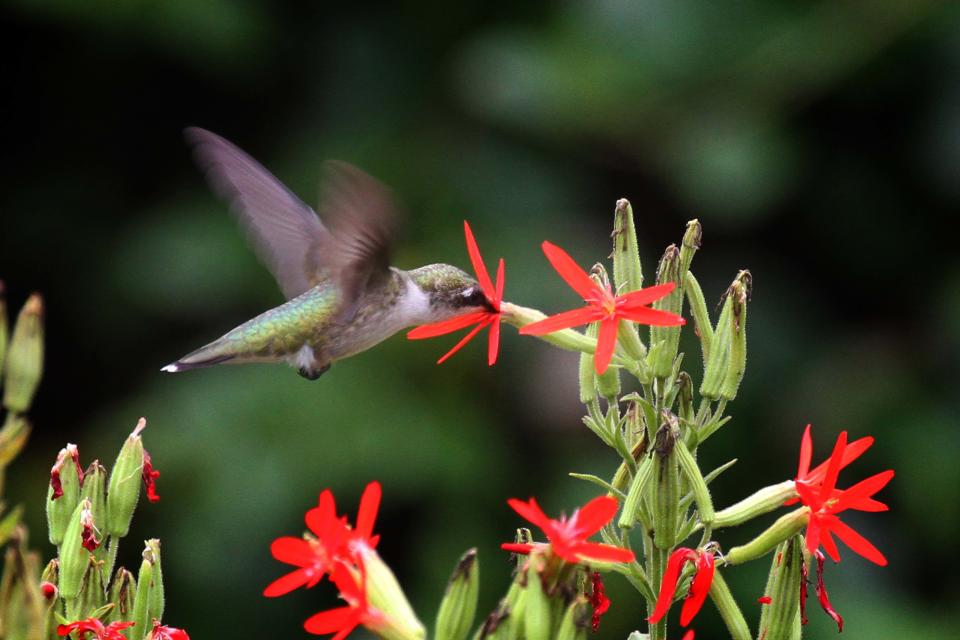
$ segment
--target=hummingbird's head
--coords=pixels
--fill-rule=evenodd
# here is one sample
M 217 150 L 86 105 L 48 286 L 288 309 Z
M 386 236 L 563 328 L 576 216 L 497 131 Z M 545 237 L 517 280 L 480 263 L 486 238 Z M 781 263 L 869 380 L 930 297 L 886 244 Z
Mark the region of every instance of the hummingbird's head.
M 445 264 L 432 264 L 408 272 L 414 282 L 429 299 L 428 317 L 424 321 L 439 321 L 473 311 L 495 311 L 475 279 L 457 267 Z

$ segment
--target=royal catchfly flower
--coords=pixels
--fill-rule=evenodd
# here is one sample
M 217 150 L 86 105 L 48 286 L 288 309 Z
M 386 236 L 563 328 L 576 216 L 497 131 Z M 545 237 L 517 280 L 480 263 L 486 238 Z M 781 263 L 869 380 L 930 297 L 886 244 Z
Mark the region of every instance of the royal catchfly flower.
M 894 470 L 888 470 L 870 477 L 844 490 L 836 489 L 837 478 L 847 456 L 847 434 L 844 430 L 840 435 L 825 469 L 822 482 L 813 485 L 808 481 L 797 481 L 796 488 L 801 502 L 811 510 L 805 538 L 807 549 L 813 554 L 820 545 L 835 562 L 840 560 L 839 550 L 833 537 L 834 533 L 855 552 L 876 564 L 884 566 L 888 561 L 876 547 L 853 529 L 841 521 L 837 514 L 849 509 L 872 512 L 888 510 L 887 505 L 871 498 L 894 478 Z M 804 476 L 803 472 L 809 464 L 809 449 L 802 442 L 799 478 Z
M 670 556 L 666 567 L 657 601 L 653 613 L 648 617 L 648 621 L 655 624 L 665 616 L 671 606 L 683 566 L 687 562 L 695 563 L 696 572 L 690 586 L 690 590 L 681 610 L 680 622 L 685 628 L 700 610 L 708 594 L 713 579 L 715 568 L 713 553 L 708 550 L 695 550 L 681 547 L 676 549 Z
M 380 537 L 372 534 L 382 492 L 379 482 L 370 482 L 362 495 L 358 512 L 356 528 L 351 528 L 345 516 L 337 517 L 333 494 L 329 489 L 321 492 L 317 506 L 308 511 L 305 518 L 307 526 L 313 535 L 307 538 L 283 537 L 277 539 L 270 545 L 273 558 L 300 568 L 276 580 L 265 589 L 264 595 L 268 597 L 281 596 L 302 586 L 308 588 L 313 587 L 328 573 L 332 573 L 338 561 L 356 562 L 355 557 L 359 547 L 375 548 Z
M 125 622 L 119 621 L 104 625 L 98 618 L 87 618 L 87 619 L 59 625 L 56 632 L 60 636 L 67 636 L 76 631 L 78 640 L 126 640 L 126 637 L 120 632 L 124 629 L 134 626 L 135 622 Z
M 335 634 L 331 640 L 341 640 L 351 633 L 357 626 L 362 625 L 375 628 L 384 622 L 383 614 L 369 605 L 366 592 L 366 576 L 361 564 L 360 571 L 360 583 L 358 583 L 349 569 L 342 563 L 338 563 L 332 572 L 331 579 L 339 590 L 340 598 L 347 602 L 346 606 L 320 612 L 312 616 L 305 622 L 304 629 L 310 633 L 319 635 L 328 634 Z
M 822 483 L 824 479 L 829 459 L 820 464 L 811 471 L 809 467 L 811 462 L 813 446 L 811 432 L 811 425 L 808 423 L 802 437 L 797 475 L 795 481 L 797 483 L 804 483 L 810 486 L 815 486 Z M 841 470 L 858 458 L 872 446 L 875 439 L 871 436 L 866 436 L 846 445 L 840 465 Z M 783 504 L 790 505 L 799 502 L 799 497 L 787 501 Z
M 668 295 L 677 286 L 672 282 L 666 283 L 615 296 L 608 283 L 606 288 L 598 284 L 561 248 L 546 241 L 541 245 L 545 255 L 557 272 L 587 303 L 587 307 L 564 312 L 524 326 L 518 331 L 525 335 L 543 335 L 593 322 L 600 323 L 594 362 L 596 373 L 604 373 L 609 365 L 616 346 L 619 322 L 625 320 L 648 325 L 663 326 L 683 325 L 685 321 L 681 316 L 665 311 L 649 308 L 649 304 Z
M 496 286 L 492 283 L 469 224 L 464 220 L 464 230 L 468 252 L 479 285 L 490 308 L 486 310 L 469 313 L 446 320 L 420 326 L 413 329 L 407 334 L 408 339 L 423 339 L 447 334 L 471 325 L 476 324 L 454 347 L 438 360 L 439 365 L 459 350 L 485 327 L 490 327 L 488 346 L 488 365 L 492 366 L 496 362 L 499 346 L 501 315 L 501 308 L 504 286 L 504 259 L 499 261 L 496 279 Z
M 547 536 L 550 550 L 557 556 L 571 563 L 608 562 L 631 562 L 635 557 L 633 551 L 605 544 L 587 542 L 587 538 L 596 533 L 614 517 L 618 509 L 618 501 L 605 495 L 594 499 L 576 511 L 568 518 L 562 515 L 559 519 L 552 519 L 545 515 L 533 497 L 527 502 L 516 499 L 509 500 L 508 504 L 520 515 L 540 528 Z M 503 543 L 500 548 L 516 553 L 526 554 L 538 547 L 547 547 L 542 543 Z
M 154 619 L 153 623 L 153 627 L 147 640 L 189 640 L 189 636 L 184 630 L 177 628 L 161 625 L 159 620 Z

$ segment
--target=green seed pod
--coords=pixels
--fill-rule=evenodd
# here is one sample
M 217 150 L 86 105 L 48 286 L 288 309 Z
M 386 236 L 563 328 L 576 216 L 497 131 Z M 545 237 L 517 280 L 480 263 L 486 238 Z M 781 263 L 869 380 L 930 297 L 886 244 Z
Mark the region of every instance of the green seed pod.
M 594 356 L 592 353 L 582 352 L 580 356 L 579 367 L 580 400 L 585 406 L 591 403 L 597 399 L 596 376 L 594 365 Z M 586 330 L 586 336 L 596 341 L 598 331 L 598 327 L 597 323 L 590 323 Z
M 81 591 L 85 574 L 90 562 L 91 554 L 84 546 L 84 532 L 90 533 L 93 526 L 92 517 L 90 511 L 91 505 L 88 499 L 78 503 L 71 517 L 59 549 L 60 569 L 60 579 L 59 584 L 60 594 L 63 599 L 69 601 L 78 597 Z
M 802 507 L 781 517 L 772 525 L 753 540 L 742 546 L 733 547 L 726 556 L 727 563 L 735 565 L 759 558 L 773 550 L 777 546 L 802 530 L 807 524 L 809 517 L 809 508 Z
M 786 501 L 796 497 L 795 483 L 792 479 L 777 484 L 764 487 L 739 502 L 716 513 L 714 524 L 714 528 L 719 528 L 739 525 L 759 516 L 777 509 Z
M 701 395 L 712 400 L 719 399 L 721 390 L 729 363 L 729 355 L 732 341 L 731 328 L 733 323 L 731 318 L 732 314 L 733 301 L 731 296 L 725 294 L 722 308 L 713 337 L 700 390 Z
M 143 558 L 136 582 L 136 595 L 134 601 L 133 615 L 134 627 L 129 628 L 128 640 L 141 640 L 150 628 L 153 619 L 162 619 L 164 604 L 162 573 L 160 563 L 160 542 L 156 539 L 146 540 L 142 556 Z
M 707 484 L 699 469 L 696 461 L 684 443 L 682 439 L 678 439 L 675 446 L 675 451 L 680 469 L 686 479 L 693 494 L 698 510 L 700 522 L 705 525 L 711 525 L 715 517 L 713 504 Z
M 102 563 L 98 561 L 91 555 L 88 560 L 88 565 L 84 574 L 81 590 L 75 608 L 76 616 L 70 619 L 80 619 L 90 617 L 98 617 L 94 612 L 107 605 L 105 589 L 102 572 Z
M 708 361 L 714 334 L 713 328 L 710 321 L 703 293 L 699 282 L 689 270 L 685 275 L 684 282 L 684 289 L 694 321 L 694 330 L 700 341 L 704 368 Z
M 682 242 L 680 252 L 680 281 L 678 285 L 678 289 L 685 285 L 686 276 L 691 266 L 694 255 L 701 245 L 702 239 L 702 227 L 700 223 L 697 219 L 689 220 Z
M 677 377 L 675 385 L 677 389 L 677 394 L 679 398 L 678 405 L 678 409 L 679 417 L 687 429 L 692 429 L 695 422 L 695 412 L 693 404 L 693 382 L 688 373 L 682 370 Z
M 462 556 L 449 581 L 437 615 L 435 636 L 437 640 L 462 640 L 466 638 L 475 619 L 479 589 L 479 572 L 476 549 L 470 549 Z
M 552 625 L 550 612 L 551 608 L 549 600 L 544 590 L 540 574 L 537 568 L 540 563 L 538 557 L 531 556 L 529 562 L 526 576 L 527 582 L 526 588 L 525 609 L 523 613 L 525 640 L 549 640 Z
M 106 519 L 106 469 L 100 464 L 99 460 L 95 460 L 89 466 L 85 472 L 83 486 L 81 490 L 81 499 L 88 499 L 92 506 L 91 511 L 96 522 L 104 522 Z
M 588 608 L 588 602 L 586 598 L 582 596 L 577 596 L 565 610 L 556 635 L 556 640 L 584 640 L 587 636 L 587 630 L 586 621 L 589 617 Z
M 624 501 L 618 525 L 619 529 L 631 529 L 637 520 L 641 502 L 650 479 L 653 475 L 654 463 L 652 457 L 644 457 L 638 466 L 630 485 L 629 491 Z
M 125 442 L 110 475 L 107 497 L 107 533 L 116 538 L 121 538 L 127 535 L 139 497 L 144 461 L 144 448 L 140 434 L 146 426 L 145 418 L 141 418 L 134 430 Z
M 115 605 L 108 615 L 106 622 L 131 620 L 134 613 L 134 607 L 137 584 L 134 575 L 125 568 L 120 567 L 114 576 L 110 588 L 109 601 Z
M 752 286 L 752 277 L 749 271 L 741 270 L 728 291 L 728 299 L 732 299 L 730 320 L 731 324 L 729 331 L 731 336 L 729 356 L 729 360 L 720 391 L 720 396 L 732 401 L 736 396 L 741 381 L 745 372 L 746 356 L 746 334 L 747 302 L 750 298 Z
M 680 326 L 650 326 L 650 349 L 648 360 L 653 376 L 664 378 L 670 375 L 678 349 L 680 330 Z M 661 259 L 657 273 L 657 285 L 674 282 L 677 286 L 669 295 L 654 302 L 651 308 L 681 314 L 683 298 L 680 265 L 681 251 L 674 245 L 669 245 Z
M 770 602 L 765 604 L 762 609 L 760 624 L 760 634 L 767 638 L 792 638 L 794 626 L 800 615 L 799 606 L 799 594 L 802 577 L 803 551 L 803 539 L 799 534 L 794 536 L 779 546 L 771 564 L 765 595 L 770 598 Z
M 632 207 L 627 199 L 619 199 L 616 204 L 613 236 L 613 260 L 614 282 L 618 293 L 625 293 L 641 289 L 643 285 L 643 276 L 639 253 L 637 237 L 634 223 Z
M 675 544 L 679 520 L 680 482 L 676 446 L 679 436 L 679 430 L 676 423 L 676 418 L 667 414 L 666 419 L 657 432 L 653 448 L 653 478 L 652 505 L 654 533 L 654 542 L 657 547 L 664 550 L 671 549 Z
M 58 453 L 56 461 L 51 470 L 51 480 L 47 495 L 46 506 L 49 539 L 51 543 L 59 547 L 63 543 L 64 537 L 73 517 L 80 499 L 80 488 L 81 484 L 79 456 L 77 447 L 73 443 L 68 445 Z
M 597 376 L 597 387 L 600 393 L 607 401 L 611 405 L 616 403 L 621 390 L 620 369 L 617 367 L 610 366 L 604 373 Z
M 42 376 L 44 349 L 43 338 L 43 302 L 39 294 L 32 294 L 20 312 L 11 337 L 5 363 L 4 406 L 10 411 L 18 413 L 27 413 Z

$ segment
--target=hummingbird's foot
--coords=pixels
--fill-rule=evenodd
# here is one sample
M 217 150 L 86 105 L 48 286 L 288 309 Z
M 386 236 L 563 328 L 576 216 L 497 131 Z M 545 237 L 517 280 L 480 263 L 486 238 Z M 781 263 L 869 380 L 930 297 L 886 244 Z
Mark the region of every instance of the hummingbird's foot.
M 319 368 L 307 367 L 301 367 L 298 371 L 299 375 L 309 380 L 316 380 L 331 368 L 331 364 L 327 364 Z

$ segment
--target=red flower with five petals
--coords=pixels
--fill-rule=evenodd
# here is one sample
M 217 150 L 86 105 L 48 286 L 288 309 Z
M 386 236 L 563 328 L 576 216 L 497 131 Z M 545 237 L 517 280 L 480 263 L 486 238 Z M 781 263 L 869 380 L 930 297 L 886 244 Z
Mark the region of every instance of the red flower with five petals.
M 135 622 L 123 622 L 119 621 L 104 625 L 98 618 L 88 618 L 88 619 L 77 621 L 70 623 L 57 626 L 57 634 L 60 636 L 67 636 L 76 631 L 79 640 L 126 640 L 126 637 L 120 632 L 124 629 L 134 626 Z M 91 638 L 88 639 L 88 634 L 93 634 Z
M 342 640 L 361 624 L 370 627 L 376 627 L 382 620 L 384 614 L 369 606 L 366 593 L 366 579 L 362 564 L 360 568 L 361 581 L 359 585 L 350 571 L 343 563 L 337 563 L 330 578 L 339 589 L 341 598 L 347 602 L 347 606 L 319 612 L 310 617 L 304 624 L 305 630 L 313 634 L 335 634 L 331 640 Z
M 549 542 L 549 548 L 559 557 L 571 563 L 606 562 L 628 562 L 634 559 L 634 553 L 629 550 L 606 544 L 587 542 L 587 538 L 596 533 L 614 517 L 618 509 L 618 504 L 615 498 L 602 496 L 593 499 L 569 517 L 562 516 L 558 519 L 552 519 L 545 515 L 533 497 L 527 502 L 516 499 L 509 500 L 508 504 L 520 515 L 540 528 L 546 535 Z M 547 547 L 542 543 L 502 543 L 501 548 L 511 552 L 525 554 L 537 547 Z
M 811 510 L 806 535 L 806 545 L 810 553 L 814 553 L 820 545 L 835 562 L 840 560 L 839 550 L 833 537 L 834 533 L 855 552 L 878 565 L 885 566 L 888 562 L 881 552 L 871 543 L 853 529 L 841 521 L 837 514 L 849 509 L 872 512 L 887 510 L 889 506 L 871 498 L 894 478 L 894 470 L 888 470 L 870 477 L 844 490 L 835 489 L 839 472 L 844 465 L 862 452 L 856 453 L 858 448 L 866 449 L 863 445 L 853 447 L 864 439 L 848 446 L 846 431 L 841 433 L 823 472 L 822 482 L 817 484 L 809 478 L 819 471 L 819 467 L 812 472 L 804 473 L 809 464 L 811 444 L 808 429 L 801 444 L 800 466 L 796 488 L 801 502 Z M 848 453 L 853 448 L 855 455 Z
M 268 597 L 281 596 L 302 586 L 312 588 L 328 573 L 332 573 L 337 562 L 341 560 L 354 561 L 358 545 L 375 548 L 380 537 L 371 534 L 382 494 L 379 482 L 370 482 L 362 495 L 358 512 L 356 529 L 351 528 L 345 516 L 337 517 L 333 493 L 326 489 L 320 494 L 318 505 L 307 512 L 305 520 L 314 537 L 307 538 L 285 537 L 279 538 L 272 543 L 271 552 L 275 559 L 300 568 L 276 580 L 265 589 L 264 595 Z
M 444 362 L 474 337 L 485 327 L 490 327 L 488 346 L 488 365 L 492 366 L 496 362 L 499 346 L 501 315 L 501 308 L 504 286 L 504 259 L 500 259 L 498 267 L 495 287 L 491 280 L 469 224 L 464 220 L 464 229 L 468 253 L 476 275 L 478 283 L 491 310 L 476 311 L 449 319 L 416 327 L 407 333 L 408 339 L 423 339 L 447 334 L 471 325 L 476 324 L 457 344 L 438 360 L 437 364 Z
M 713 554 L 706 550 L 695 550 L 681 547 L 676 549 L 669 558 L 654 611 L 648 618 L 649 622 L 656 624 L 666 615 L 673 601 L 682 568 L 687 561 L 696 564 L 696 572 L 691 583 L 689 595 L 685 600 L 681 610 L 680 622 L 685 628 L 700 610 L 708 594 L 714 576 L 715 566 Z
M 558 273 L 587 303 L 586 307 L 560 313 L 520 328 L 519 333 L 526 335 L 543 335 L 593 322 L 600 322 L 599 332 L 595 354 L 595 370 L 601 374 L 606 371 L 615 351 L 620 320 L 656 326 L 674 326 L 686 324 L 681 316 L 666 311 L 649 308 L 649 304 L 666 296 L 675 288 L 675 283 L 670 282 L 621 295 L 615 297 L 608 283 L 606 287 L 599 286 L 562 248 L 545 241 L 542 248 L 547 258 Z

